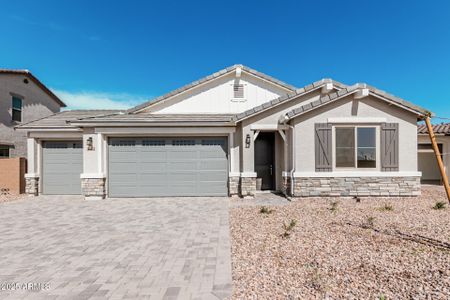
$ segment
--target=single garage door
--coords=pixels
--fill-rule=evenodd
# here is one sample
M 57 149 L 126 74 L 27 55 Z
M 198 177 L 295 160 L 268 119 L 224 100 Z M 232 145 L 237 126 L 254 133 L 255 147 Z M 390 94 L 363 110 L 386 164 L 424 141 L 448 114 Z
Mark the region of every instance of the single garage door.
M 58 194 L 62 195 L 71 194 L 81 194 L 81 182 L 80 175 L 83 169 L 83 162 L 82 141 L 52 141 L 52 142 L 43 142 L 43 194 Z
M 110 138 L 109 143 L 109 197 L 147 197 L 170 196 L 226 196 L 228 191 L 227 186 L 228 171 L 227 162 L 226 139 L 219 137 L 209 138 L 204 137 L 200 138 Z

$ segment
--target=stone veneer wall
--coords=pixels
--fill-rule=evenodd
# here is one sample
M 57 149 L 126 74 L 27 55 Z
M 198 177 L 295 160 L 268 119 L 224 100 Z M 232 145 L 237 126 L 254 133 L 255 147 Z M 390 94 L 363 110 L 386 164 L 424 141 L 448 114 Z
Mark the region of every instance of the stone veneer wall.
M 239 195 L 239 189 L 240 177 L 238 176 L 230 176 L 229 179 L 228 183 L 229 185 L 229 196 L 234 196 Z
M 291 180 L 290 176 L 283 176 L 282 193 L 286 194 L 284 195 L 292 196 L 291 191 Z
M 255 195 L 256 191 L 256 177 L 241 177 L 240 180 L 240 195 L 243 197 L 249 196 L 253 197 Z
M 294 178 L 294 196 L 304 197 L 325 196 L 406 196 L 417 196 L 421 195 L 420 176 L 409 176 L 407 177 L 313 177 L 309 178 L 305 177 L 298 178 Z
M 85 197 L 99 197 L 103 199 L 104 198 L 106 193 L 105 188 L 105 178 L 83 178 L 81 183 L 82 193 Z
M 25 177 L 25 193 L 29 195 L 32 195 L 37 196 L 39 192 L 39 177 Z

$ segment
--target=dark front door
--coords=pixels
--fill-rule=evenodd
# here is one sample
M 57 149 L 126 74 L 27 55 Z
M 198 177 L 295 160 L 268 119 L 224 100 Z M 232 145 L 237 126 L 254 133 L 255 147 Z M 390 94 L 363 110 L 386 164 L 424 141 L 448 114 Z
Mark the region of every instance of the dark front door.
M 274 147 L 275 137 L 274 132 L 260 132 L 255 141 L 255 160 L 255 171 L 257 174 L 257 178 L 262 179 L 261 190 L 274 190 L 274 174 L 275 170 L 274 161 Z

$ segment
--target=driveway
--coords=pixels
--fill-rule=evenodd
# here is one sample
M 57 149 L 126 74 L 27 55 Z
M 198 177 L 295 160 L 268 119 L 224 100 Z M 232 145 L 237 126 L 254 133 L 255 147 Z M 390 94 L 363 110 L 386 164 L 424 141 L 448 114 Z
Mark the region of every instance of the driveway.
M 141 298 L 160 299 L 220 299 L 231 296 L 231 266 L 228 210 L 229 198 L 174 198 L 152 199 L 109 199 L 101 201 L 86 201 L 77 196 L 41 196 L 0 204 L 0 299 L 15 299 L 19 298 L 34 299 L 105 299 Z

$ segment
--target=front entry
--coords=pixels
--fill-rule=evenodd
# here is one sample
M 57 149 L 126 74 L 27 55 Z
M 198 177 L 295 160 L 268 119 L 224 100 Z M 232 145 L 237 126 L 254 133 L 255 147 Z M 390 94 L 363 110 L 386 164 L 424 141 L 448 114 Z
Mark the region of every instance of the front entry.
M 274 190 L 275 177 L 274 176 L 275 170 L 274 159 L 275 153 L 274 149 L 275 141 L 275 136 L 274 132 L 260 132 L 258 135 L 254 145 L 255 147 L 254 153 L 255 171 L 257 174 L 257 180 L 261 180 L 261 190 Z

